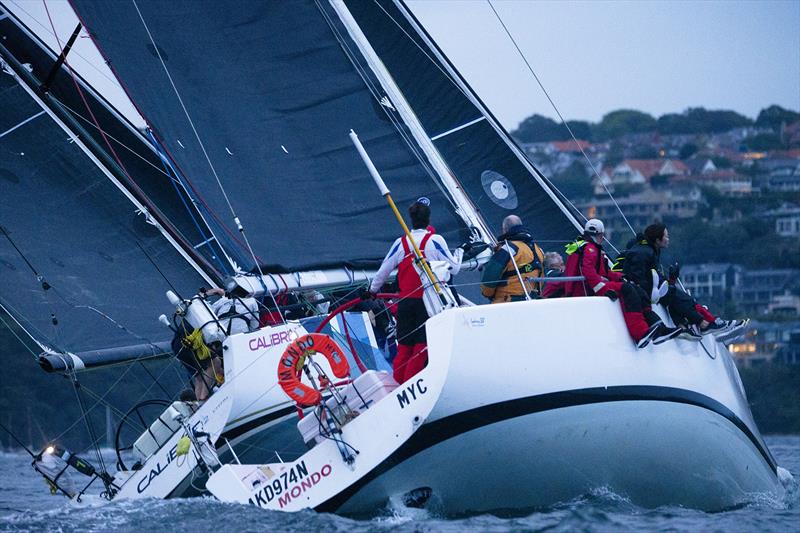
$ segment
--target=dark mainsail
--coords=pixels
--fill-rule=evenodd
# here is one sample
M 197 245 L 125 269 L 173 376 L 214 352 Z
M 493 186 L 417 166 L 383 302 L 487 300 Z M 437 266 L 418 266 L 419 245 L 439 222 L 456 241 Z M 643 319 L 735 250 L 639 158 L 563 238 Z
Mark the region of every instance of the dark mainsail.
M 572 218 L 547 184 L 538 181 L 512 146 L 513 142 L 492 116 L 402 3 L 394 0 L 344 0 L 345 5 L 415 112 L 426 132 L 491 228 L 498 232 L 502 218 L 511 213 L 520 215 L 539 241 L 567 241 L 574 238 L 576 227 Z
M 464 223 L 456 217 L 450 202 L 403 136 L 409 133 L 396 123 L 396 112 L 379 102 L 384 95 L 370 72 L 352 61 L 346 50 L 356 49 L 328 2 L 254 2 L 218 1 L 133 2 L 74 0 L 74 7 L 155 131 L 212 216 L 215 232 L 247 267 L 251 267 L 225 198 L 216 182 L 218 176 L 261 262 L 279 269 L 298 270 L 347 263 L 359 266 L 375 266 L 386 252 L 387 245 L 399 231 L 347 135 L 352 127 L 359 135 L 401 207 L 424 195 L 433 201 L 436 230 L 455 242 Z
M 135 208 L 78 146 L 69 133 L 60 127 L 17 80 L 9 64 L 0 74 L 0 226 L 0 304 L 40 344 L 58 351 L 78 351 L 149 343 L 171 338 L 171 333 L 155 320 L 158 310 L 169 313 L 170 306 L 163 295 L 171 286 L 150 261 L 155 262 L 163 274 L 179 291 L 188 294 L 206 282 Z M 10 63 L 15 60 L 0 46 L 1 58 Z M 43 289 L 43 281 L 51 287 Z

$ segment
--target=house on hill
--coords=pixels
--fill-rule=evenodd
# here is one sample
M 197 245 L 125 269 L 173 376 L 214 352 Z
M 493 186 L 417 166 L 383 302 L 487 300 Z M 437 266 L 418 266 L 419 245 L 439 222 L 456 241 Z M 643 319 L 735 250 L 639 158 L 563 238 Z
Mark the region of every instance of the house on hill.
M 673 159 L 627 159 L 613 167 L 607 167 L 601 172 L 600 177 L 601 182 L 595 179 L 594 191 L 597 196 L 604 193 L 606 187 L 613 192 L 616 185 L 642 185 L 649 184 L 652 177 L 657 175 L 664 176 L 681 176 L 689 174 L 689 169 L 682 161 Z
M 577 206 L 589 217 L 596 217 L 604 220 L 607 236 L 612 240 L 615 235 L 629 232 L 628 221 L 637 232 L 642 230 L 649 224 L 656 220 L 666 221 L 696 217 L 700 208 L 705 205 L 705 201 L 699 188 L 691 185 L 669 187 L 666 191 L 658 191 L 648 188 L 640 192 L 614 199 L 599 196 L 588 203 Z M 620 215 L 620 209 L 624 212 L 628 222 Z
M 713 187 L 726 196 L 748 196 L 752 194 L 752 177 L 738 173 L 732 169 L 721 169 L 690 177 L 696 184 Z

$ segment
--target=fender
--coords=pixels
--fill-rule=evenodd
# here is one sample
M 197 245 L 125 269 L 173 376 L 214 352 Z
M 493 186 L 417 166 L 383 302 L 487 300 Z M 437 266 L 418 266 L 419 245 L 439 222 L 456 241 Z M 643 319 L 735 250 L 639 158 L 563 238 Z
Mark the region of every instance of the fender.
M 339 378 L 344 378 L 348 376 L 350 371 L 348 363 L 341 348 L 330 336 L 318 333 L 309 333 L 295 340 L 284 351 L 279 361 L 278 368 L 278 381 L 285 393 L 301 407 L 308 407 L 318 404 L 321 400 L 321 394 L 316 390 L 306 385 L 301 382 L 301 373 L 307 357 L 314 353 L 320 353 L 327 359 L 335 376 Z

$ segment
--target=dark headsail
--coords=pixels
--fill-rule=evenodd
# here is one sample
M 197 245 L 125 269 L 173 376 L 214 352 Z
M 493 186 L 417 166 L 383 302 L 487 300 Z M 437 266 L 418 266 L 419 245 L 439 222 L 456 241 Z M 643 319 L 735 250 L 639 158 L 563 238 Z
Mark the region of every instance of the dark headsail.
M 380 103 L 384 95 L 369 70 L 353 61 L 346 51 L 355 48 L 328 2 L 257 2 L 215 1 L 133 2 L 74 0 L 74 6 L 88 28 L 182 172 L 193 185 L 216 225 L 216 233 L 247 268 L 253 267 L 241 245 L 227 202 L 217 183 L 218 176 L 261 261 L 291 270 L 346 263 L 376 265 L 397 233 L 389 213 L 347 136 L 351 128 L 357 131 L 401 206 L 424 194 L 433 200 L 436 230 L 453 240 L 464 224 L 457 219 L 448 200 L 403 136 L 407 134 L 388 102 Z

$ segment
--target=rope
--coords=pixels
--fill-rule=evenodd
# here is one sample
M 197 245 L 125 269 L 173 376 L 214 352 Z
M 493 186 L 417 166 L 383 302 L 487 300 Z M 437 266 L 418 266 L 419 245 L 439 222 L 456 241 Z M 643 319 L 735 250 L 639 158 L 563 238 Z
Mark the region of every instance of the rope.
M 164 169 L 163 173 L 168 176 L 172 185 L 191 219 L 203 242 L 210 242 L 212 239 L 219 242 L 217 238 L 206 224 L 206 228 L 211 232 L 211 236 L 209 237 L 195 216 L 195 210 L 190 208 L 186 198 L 189 194 L 167 156 L 161 149 L 160 145 L 150 129 L 147 129 L 146 133 L 151 144 L 158 154 Z M 229 273 L 227 268 L 214 249 L 210 245 L 212 256 L 216 260 L 220 267 L 222 272 Z M 196 208 L 192 198 L 192 205 Z M 180 191 L 183 187 L 183 193 Z
M 255 254 L 242 224 L 236 213 L 225 189 L 191 117 L 177 88 L 166 64 L 147 24 L 140 10 L 136 0 L 132 0 L 134 6 L 165 73 L 181 107 L 189 123 L 197 141 L 229 209 L 236 225 L 254 262 L 256 269 L 260 275 L 260 280 L 263 287 L 270 295 L 285 325 L 286 319 L 281 312 L 273 293 L 267 290 L 263 282 L 263 274 L 260 262 Z
M 526 65 L 529 71 L 536 81 L 561 121 L 568 131 L 571 137 L 608 195 L 633 234 L 637 234 L 614 197 L 601 178 L 598 172 L 574 134 L 572 130 L 565 119 L 529 62 L 493 5 L 492 0 L 486 0 L 502 27 Z
M 159 214 L 158 224 L 161 231 L 167 232 L 165 225 L 169 224 L 170 229 L 169 234 L 182 248 L 185 253 L 189 253 L 192 249 L 191 245 L 179 231 L 161 215 L 156 206 L 152 204 L 144 191 L 133 178 L 125 166 L 106 135 L 104 130 L 100 127 L 99 122 L 94 114 L 78 81 L 74 70 L 65 56 L 64 62 L 79 96 L 112 156 L 116 164 L 122 172 L 130 185 L 139 196 L 139 202 L 147 209 Z M 57 36 L 53 21 L 48 8 L 46 0 L 42 0 L 54 35 L 60 50 L 63 54 L 63 49 L 60 40 Z M 207 267 L 213 271 L 213 267 L 209 263 Z M 202 274 L 206 275 L 202 268 L 198 266 Z M 201 258 L 200 263 L 206 263 Z M 151 214 L 146 213 L 149 219 Z
M 5 320 L 0 314 L 0 320 L 8 329 L 12 334 L 23 346 L 27 351 L 33 355 L 36 360 L 39 354 L 33 351 L 27 344 Z

